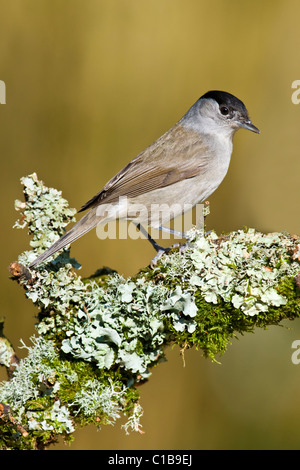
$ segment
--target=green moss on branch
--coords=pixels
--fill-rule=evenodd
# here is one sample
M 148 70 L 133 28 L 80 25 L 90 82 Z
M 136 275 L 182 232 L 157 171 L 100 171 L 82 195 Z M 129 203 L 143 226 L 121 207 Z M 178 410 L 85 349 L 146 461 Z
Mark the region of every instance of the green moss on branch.
M 0 441 L 1 448 L 40 448 L 54 441 L 60 434 L 70 439 L 76 426 L 92 423 L 97 425 L 112 424 L 123 414 L 127 417 L 125 431 L 133 430 L 141 432 L 142 410 L 136 385 L 150 378 L 152 367 L 163 360 L 166 346 L 176 343 L 182 348 L 195 347 L 214 360 L 224 352 L 234 337 L 261 327 L 279 323 L 283 319 L 293 319 L 300 316 L 298 279 L 300 254 L 300 242 L 297 237 L 282 233 L 262 234 L 252 229 L 242 230 L 220 237 L 213 232 L 207 235 L 192 229 L 189 234 L 189 244 L 183 253 L 173 252 L 163 257 L 155 269 L 145 268 L 135 276 L 128 279 L 108 270 L 99 272 L 87 279 L 82 279 L 77 271 L 80 266 L 65 250 L 31 272 L 21 267 L 27 265 L 61 235 L 75 213 L 57 190 L 48 188 L 34 174 L 22 179 L 25 202 L 16 201 L 16 207 L 22 214 L 15 226 L 19 228 L 27 227 L 32 238 L 30 243 L 33 249 L 22 254 L 10 270 L 24 289 L 26 295 L 39 309 L 37 332 L 28 351 L 28 356 L 17 366 L 11 379 L 0 386 L 0 401 L 3 407 Z

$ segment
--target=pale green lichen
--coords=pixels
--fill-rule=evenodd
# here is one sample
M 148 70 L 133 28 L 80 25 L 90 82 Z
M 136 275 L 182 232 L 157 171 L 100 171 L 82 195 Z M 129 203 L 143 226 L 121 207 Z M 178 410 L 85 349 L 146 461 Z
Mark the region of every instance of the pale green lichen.
M 30 430 L 53 431 L 57 434 L 63 433 L 67 434 L 72 433 L 75 429 L 74 417 L 81 413 L 87 417 L 98 416 L 101 412 L 105 417 L 105 424 L 112 424 L 119 418 L 127 399 L 128 389 L 122 382 L 109 378 L 107 383 L 102 383 L 97 380 L 83 377 L 70 367 L 70 365 L 61 359 L 52 342 L 39 337 L 32 337 L 32 346 L 28 347 L 24 345 L 28 350 L 28 355 L 20 363 L 11 380 L 1 384 L 0 391 L 0 402 L 9 405 L 15 413 L 15 418 L 26 424 Z M 64 405 L 58 397 L 66 383 L 74 390 L 73 399 Z
M 8 404 L 18 413 L 18 419 L 22 415 L 24 408 L 23 408 L 27 401 L 32 399 L 36 399 L 40 392 L 39 388 L 42 383 L 50 377 L 52 376 L 55 371 L 49 364 L 53 361 L 57 353 L 55 352 L 54 345 L 50 342 L 46 341 L 41 338 L 35 339 L 33 338 L 34 347 L 28 347 L 28 355 L 26 359 L 21 361 L 12 379 L 9 381 L 2 383 L 0 389 L 0 402 Z
M 104 385 L 94 379 L 92 380 L 88 380 L 75 395 L 73 402 L 72 401 L 71 406 L 76 408 L 75 414 L 82 412 L 84 415 L 89 416 L 94 415 L 100 412 L 105 413 L 107 417 L 107 424 L 114 424 L 115 422 L 120 416 L 123 410 L 122 405 L 126 396 L 127 388 L 124 386 L 117 390 L 111 379 L 108 385 Z
M 149 375 L 148 366 L 163 356 L 162 346 L 165 340 L 163 317 L 160 308 L 168 296 L 168 290 L 162 286 L 156 286 L 140 282 L 136 284 L 127 281 L 118 275 L 114 275 L 109 282 L 109 286 L 104 294 L 102 288 L 97 305 L 86 313 L 80 310 L 69 326 L 62 344 L 62 350 L 66 353 L 72 354 L 74 357 L 96 362 L 97 367 L 109 369 L 114 363 L 125 369 L 134 380 L 147 378 Z
M 172 292 L 162 285 L 156 285 L 152 282 L 146 282 L 142 277 L 135 283 L 116 274 L 111 276 L 105 290 L 94 281 L 84 282 L 73 269 L 75 262 L 70 263 L 66 249 L 62 255 L 36 269 L 34 283 L 26 284 L 26 296 L 34 303 L 44 310 L 51 307 L 57 314 L 55 319 L 48 315 L 37 327 L 40 334 L 49 334 L 55 326 L 64 336 L 61 347 L 62 351 L 79 359 L 93 362 L 100 368 L 110 369 L 115 364 L 128 371 L 128 375 L 130 382 L 147 378 L 150 374 L 149 367 L 160 358 L 163 358 L 163 345 L 167 336 L 164 330 L 164 319 L 169 315 L 176 331 L 181 331 L 186 326 L 189 332 L 195 331 L 195 324 L 190 321 L 192 307 L 195 314 L 196 307 L 190 294 L 179 293 L 177 288 Z M 26 265 L 43 249 L 49 246 L 49 239 L 54 240 L 53 236 L 47 235 L 58 229 L 57 233 L 62 234 L 61 230 L 74 213 L 68 209 L 65 200 L 59 201 L 60 193 L 48 188 L 36 178 L 36 174 L 22 179 L 27 205 L 18 205 L 22 210 L 22 224 L 17 224 L 18 228 L 27 224 L 34 235 L 34 252 L 27 252 L 21 255 L 18 261 Z M 57 204 L 60 210 L 59 216 L 60 224 L 56 223 L 58 216 L 56 209 Z M 44 203 L 48 210 L 43 214 L 41 209 Z M 76 305 L 76 314 L 70 309 L 70 305 Z M 37 207 L 34 205 L 35 197 L 39 197 Z M 72 321 L 66 323 L 66 317 Z M 43 231 L 42 239 L 39 230 Z
M 25 202 L 17 200 L 15 202 L 15 209 L 22 212 L 22 218 L 15 223 L 14 227 L 19 228 L 23 228 L 28 227 L 29 233 L 33 236 L 29 244 L 34 248 L 44 250 L 53 244 L 64 232 L 64 230 L 70 221 L 73 221 L 76 210 L 69 208 L 68 201 L 61 197 L 61 192 L 53 188 L 46 187 L 43 182 L 38 180 L 36 173 L 34 173 L 21 179 L 24 189 Z M 28 261 L 34 258 L 34 252 L 30 254 Z
M 176 286 L 175 290 L 173 291 L 161 306 L 160 309 L 163 313 L 164 312 L 170 316 L 175 330 L 182 332 L 186 328 L 189 333 L 193 333 L 195 330 L 197 325 L 195 321 L 189 321 L 189 317 L 194 318 L 197 313 L 197 307 L 194 298 L 190 292 L 183 293 L 181 286 Z
M 287 298 L 279 294 L 276 288 L 282 279 L 295 276 L 299 270 L 299 262 L 291 260 L 291 250 L 299 250 L 300 243 L 295 244 L 295 239 L 286 234 L 276 233 L 265 235 L 252 229 L 236 231 L 225 237 L 219 237 L 213 231 L 204 237 L 195 237 L 193 243 L 186 249 L 184 258 L 176 253 L 162 260 L 162 265 L 168 269 L 167 276 L 175 278 L 180 275 L 185 281 L 193 293 L 199 290 L 206 301 L 213 304 L 217 304 L 220 298 L 225 302 L 231 302 L 234 308 L 240 309 L 246 315 L 255 315 L 267 311 L 271 306 L 279 307 L 287 303 Z
M 15 370 L 13 379 L 0 385 L 0 402 L 10 406 L 18 420 L 32 433 L 40 432 L 40 439 L 48 439 L 49 435 L 72 433 L 78 423 L 113 424 L 124 413 L 128 420 L 123 426 L 126 432 L 133 430 L 141 432 L 140 419 L 143 413 L 134 384 L 150 377 L 152 367 L 164 358 L 164 347 L 174 341 L 183 346 L 195 345 L 212 358 L 217 354 L 225 351 L 230 340 L 237 332 L 252 331 L 255 325 L 264 326 L 271 323 L 277 323 L 285 316 L 294 318 L 299 316 L 299 293 L 292 278 L 299 272 L 300 244 L 298 239 L 286 234 L 276 233 L 265 235 L 252 229 L 237 231 L 219 238 L 214 232 L 204 235 L 203 231 L 192 229 L 188 234 L 189 243 L 183 253 L 173 252 L 163 257 L 154 270 L 146 269 L 133 278 L 125 279 L 116 273 L 100 273 L 83 280 L 74 268 L 80 267 L 76 260 L 70 258 L 68 248 L 52 257 L 32 272 L 33 279 L 21 278 L 26 295 L 40 310 L 37 332 L 40 336 L 33 339 L 33 346 L 28 349 L 28 355 Z M 72 220 L 75 212 L 57 190 L 48 188 L 34 174 L 21 179 L 24 186 L 25 202 L 16 201 L 16 208 L 23 214 L 15 226 L 19 228 L 28 227 L 33 249 L 20 255 L 18 261 L 26 266 L 41 252 L 47 248 L 63 234 L 66 226 Z
M 16 365 L 16 361 L 15 354 L 13 347 L 8 339 L 3 335 L 2 334 L 3 325 L 4 321 L 0 319 L 0 365 L 2 365 L 8 369 L 6 370 L 8 370 Z
M 62 406 L 59 400 L 54 402 L 52 407 L 44 411 L 29 411 L 25 414 L 28 420 L 28 429 L 30 430 L 53 431 L 58 434 L 65 433 L 69 434 L 74 432 L 75 430 L 68 408 L 64 405 Z
M 143 434 L 142 427 L 140 421 L 143 415 L 143 410 L 140 404 L 136 403 L 134 407 L 133 411 L 127 422 L 123 425 L 122 426 L 125 430 L 126 434 L 129 434 L 129 431 L 134 431 Z

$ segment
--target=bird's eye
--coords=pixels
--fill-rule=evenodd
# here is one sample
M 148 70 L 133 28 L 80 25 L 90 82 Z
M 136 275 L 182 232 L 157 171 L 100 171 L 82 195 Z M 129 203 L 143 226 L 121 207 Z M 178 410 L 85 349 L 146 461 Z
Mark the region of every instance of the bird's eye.
M 220 109 L 221 114 L 225 116 L 229 114 L 229 108 L 225 106 L 221 106 Z

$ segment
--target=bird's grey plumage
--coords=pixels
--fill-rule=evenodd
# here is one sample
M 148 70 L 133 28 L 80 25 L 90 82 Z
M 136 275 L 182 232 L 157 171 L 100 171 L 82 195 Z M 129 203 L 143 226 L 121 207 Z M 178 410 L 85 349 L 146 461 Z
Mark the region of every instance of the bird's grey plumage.
M 49 248 L 31 263 L 29 264 L 29 268 L 41 263 L 49 257 L 58 251 L 62 249 L 73 242 L 92 229 L 97 225 L 99 221 L 96 215 L 96 208 L 93 208 L 86 214 L 66 233 Z
M 193 105 L 180 121 L 148 147 L 129 163 L 106 184 L 103 189 L 85 204 L 80 211 L 90 209 L 74 227 L 29 265 L 30 268 L 40 263 L 55 253 L 71 243 L 101 223 L 109 221 L 110 217 L 104 209 L 109 206 L 119 207 L 118 218 L 123 219 L 131 219 L 130 210 L 119 205 L 120 199 L 126 197 L 129 204 L 141 204 L 147 208 L 147 218 L 138 222 L 153 226 L 157 225 L 155 218 L 151 218 L 151 205 L 163 203 L 170 206 L 176 204 L 176 208 L 172 209 L 172 213 L 164 213 L 162 222 L 166 222 L 184 211 L 185 204 L 194 205 L 206 199 L 219 185 L 227 173 L 232 150 L 232 136 L 239 127 L 245 127 L 255 132 L 259 132 L 251 122 L 244 104 L 234 96 L 224 92 L 213 91 L 205 94 Z M 223 114 L 222 108 L 228 110 L 229 117 Z
M 181 180 L 191 178 L 197 175 L 201 172 L 205 172 L 205 168 L 209 160 L 209 146 L 200 140 L 198 133 L 185 129 L 179 122 L 151 145 L 143 151 L 109 181 L 100 192 L 84 205 L 80 212 L 100 203 L 105 199 L 105 203 L 116 203 L 121 196 L 134 197 L 174 184 Z M 188 154 L 189 156 L 179 167 L 174 156 Z M 205 155 L 205 159 L 199 160 L 199 154 Z M 171 158 L 167 163 L 164 160 Z

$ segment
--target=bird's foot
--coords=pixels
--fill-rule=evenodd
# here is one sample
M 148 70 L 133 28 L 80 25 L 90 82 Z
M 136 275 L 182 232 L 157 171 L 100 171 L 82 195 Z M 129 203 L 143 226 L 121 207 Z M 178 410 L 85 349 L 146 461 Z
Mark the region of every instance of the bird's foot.
M 179 244 L 175 244 L 171 246 L 166 248 L 160 247 L 159 248 L 156 255 L 155 256 L 151 261 L 150 263 L 150 267 L 153 269 L 164 254 L 170 252 L 173 248 L 177 248 L 181 246 Z

